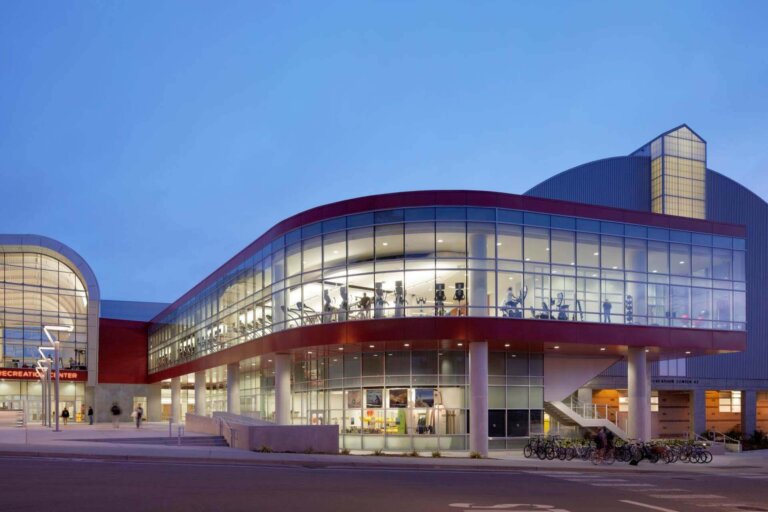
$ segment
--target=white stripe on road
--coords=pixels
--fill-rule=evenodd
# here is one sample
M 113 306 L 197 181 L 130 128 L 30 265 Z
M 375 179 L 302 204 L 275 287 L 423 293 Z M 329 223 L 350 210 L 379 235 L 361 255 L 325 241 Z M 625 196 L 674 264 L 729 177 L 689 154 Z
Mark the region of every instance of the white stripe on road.
M 653 484 L 647 484 L 627 483 L 621 484 L 623 483 L 593 483 L 590 485 L 600 487 L 642 487 L 646 488 L 651 487 L 657 487 Z
M 661 512 L 678 512 L 678 511 L 671 509 L 643 503 L 630 500 L 619 500 L 620 502 L 637 506 Z
M 650 497 L 662 499 L 676 499 L 680 500 L 697 499 L 705 500 L 706 499 L 727 499 L 723 496 L 711 494 L 689 494 L 685 495 L 679 494 L 668 495 L 660 494 L 651 494 Z

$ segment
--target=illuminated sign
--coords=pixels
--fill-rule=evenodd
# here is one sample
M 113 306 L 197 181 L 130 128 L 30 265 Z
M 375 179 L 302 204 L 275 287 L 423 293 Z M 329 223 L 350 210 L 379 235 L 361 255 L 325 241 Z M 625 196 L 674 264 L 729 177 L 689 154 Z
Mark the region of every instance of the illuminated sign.
M 9 369 L 0 368 L 0 379 L 20 379 L 38 380 L 39 378 L 35 368 Z M 65 381 L 87 381 L 87 371 L 82 371 L 60 370 L 60 380 Z M 55 374 L 53 372 L 51 376 L 55 378 Z

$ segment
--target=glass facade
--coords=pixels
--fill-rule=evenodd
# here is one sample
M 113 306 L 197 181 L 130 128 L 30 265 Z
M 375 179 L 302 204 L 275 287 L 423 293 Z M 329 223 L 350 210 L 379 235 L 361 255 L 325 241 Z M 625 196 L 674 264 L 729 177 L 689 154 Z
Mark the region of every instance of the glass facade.
M 270 241 L 239 265 L 150 326 L 149 359 L 150 373 L 284 329 L 342 321 L 434 316 L 470 316 L 662 326 L 699 329 L 745 330 L 745 243 L 743 239 L 637 225 L 495 208 L 436 207 L 384 210 L 336 218 L 305 226 Z
M 87 317 L 88 295 L 82 281 L 68 265 L 48 255 L 30 252 L 0 253 L 0 340 L 2 344 L 2 366 L 6 368 L 32 368 L 40 357 L 37 349 L 42 345 L 49 345 L 42 331 L 43 326 L 50 325 L 74 326 L 72 333 L 61 333 L 61 361 L 63 369 L 87 370 Z
M 703 219 L 706 218 L 706 179 L 706 143 L 685 126 L 660 137 L 650 143 L 652 212 L 658 213 Z

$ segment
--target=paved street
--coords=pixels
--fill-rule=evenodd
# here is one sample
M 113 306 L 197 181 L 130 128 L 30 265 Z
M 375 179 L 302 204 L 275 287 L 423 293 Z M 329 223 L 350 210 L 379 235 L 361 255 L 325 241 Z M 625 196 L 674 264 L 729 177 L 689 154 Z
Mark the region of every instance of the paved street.
M 566 512 L 632 511 L 723 512 L 768 511 L 768 471 L 730 469 L 706 474 L 681 473 L 673 474 L 637 473 L 629 469 L 609 472 L 500 470 L 478 471 L 456 469 L 376 468 L 371 469 L 334 467 L 318 468 L 252 465 L 232 463 L 172 463 L 17 457 L 0 457 L 4 469 L 0 484 L 0 509 L 4 511 L 24 511 L 50 506 L 52 502 L 69 503 L 75 510 L 150 511 L 237 511 L 241 510 L 278 511 L 419 511 L 500 510 Z

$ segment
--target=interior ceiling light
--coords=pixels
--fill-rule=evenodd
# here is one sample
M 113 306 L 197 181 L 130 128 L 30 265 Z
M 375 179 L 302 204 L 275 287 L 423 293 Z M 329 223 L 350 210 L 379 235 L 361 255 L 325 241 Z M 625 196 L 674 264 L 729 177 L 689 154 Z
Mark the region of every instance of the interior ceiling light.
M 601 346 L 600 351 L 606 351 L 606 347 L 602 347 Z
M 560 347 L 559 345 L 555 345 L 554 348 L 556 350 L 560 348 Z
M 508 348 L 509 346 L 510 348 L 510 344 L 508 343 L 504 345 L 504 346 Z
M 442 239 L 438 239 L 437 242 L 438 243 L 443 243 L 443 240 Z
M 404 343 L 405 348 L 406 347 L 408 347 L 411 345 L 408 343 Z
M 599 254 L 599 252 L 594 252 L 593 254 L 594 256 L 598 256 Z

